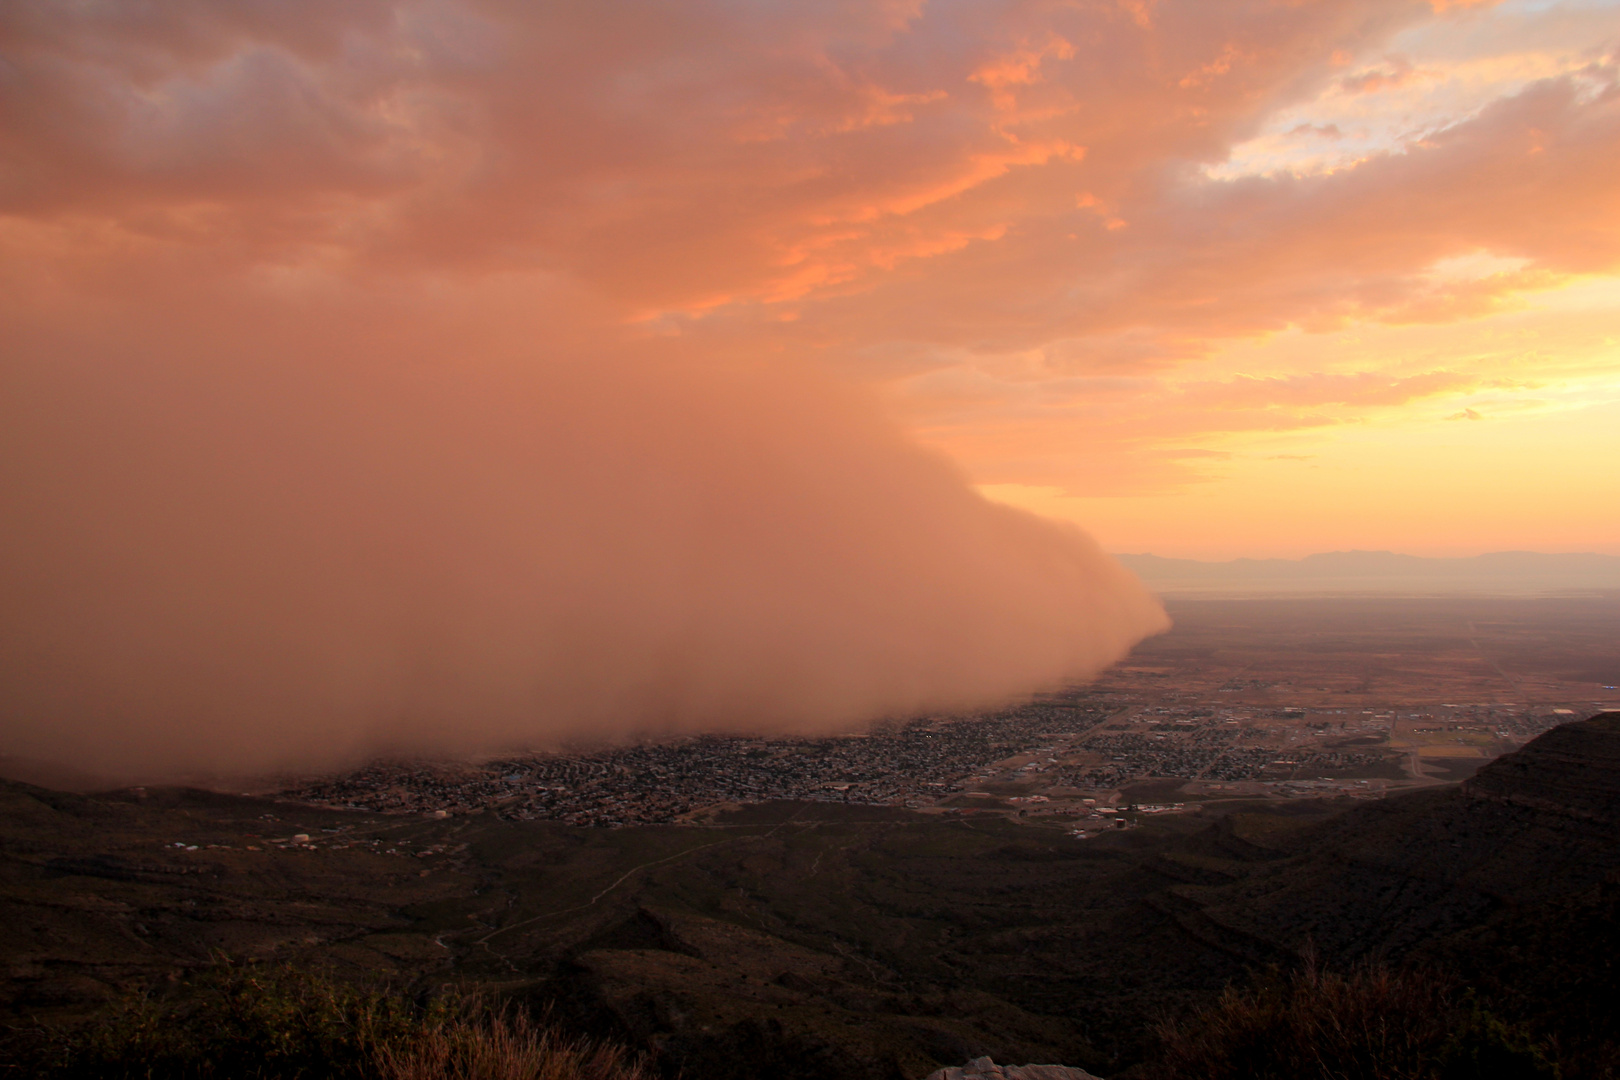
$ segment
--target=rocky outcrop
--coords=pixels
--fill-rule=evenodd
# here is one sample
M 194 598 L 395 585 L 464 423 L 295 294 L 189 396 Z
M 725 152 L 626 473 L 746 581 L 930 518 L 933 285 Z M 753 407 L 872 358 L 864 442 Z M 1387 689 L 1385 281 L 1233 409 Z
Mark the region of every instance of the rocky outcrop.
M 998 1065 L 989 1057 L 980 1057 L 963 1066 L 942 1068 L 929 1075 L 928 1080 L 1100 1080 L 1092 1074 L 1081 1068 L 1058 1065 Z
M 1620 815 L 1620 713 L 1608 713 L 1551 730 L 1487 766 L 1462 786 L 1413 791 L 1359 806 L 1298 835 L 1284 857 L 1259 863 L 1232 885 L 1175 887 L 1170 894 L 1197 915 L 1171 907 L 1202 940 L 1264 964 L 1267 944 L 1274 960 L 1284 962 L 1308 946 L 1333 965 L 1374 957 L 1465 956 L 1488 940 L 1508 951 L 1532 931 L 1545 939 L 1541 948 L 1568 964 L 1570 943 L 1548 937 L 1559 924 L 1549 912 L 1599 897 L 1620 884 L 1620 846 L 1615 841 Z
M 1606 712 L 1584 721 L 1566 724 L 1550 730 L 1516 752 L 1495 760 L 1463 785 L 1466 798 L 1509 804 L 1595 822 L 1620 823 L 1620 712 Z

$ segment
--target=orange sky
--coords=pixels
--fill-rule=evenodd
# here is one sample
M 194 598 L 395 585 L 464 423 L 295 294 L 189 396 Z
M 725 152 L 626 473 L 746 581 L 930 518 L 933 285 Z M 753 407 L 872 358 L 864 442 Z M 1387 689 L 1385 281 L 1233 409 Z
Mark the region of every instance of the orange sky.
M 1081 523 L 1111 549 L 1197 557 L 1289 555 L 1359 546 L 1451 555 L 1509 548 L 1620 551 L 1620 5 L 1595 0 L 1446 3 L 1409 0 L 876 0 L 789 4 L 728 0 L 538 4 L 509 0 L 91 3 L 15 0 L 0 13 L 0 311 L 14 343 L 113 340 L 173 348 L 173 336 L 273 339 L 291 321 L 394 342 L 404 363 L 455 366 L 457 348 L 515 357 L 602 341 L 721 364 L 744 360 L 823 369 L 873 388 L 911 433 L 951 457 L 989 496 Z

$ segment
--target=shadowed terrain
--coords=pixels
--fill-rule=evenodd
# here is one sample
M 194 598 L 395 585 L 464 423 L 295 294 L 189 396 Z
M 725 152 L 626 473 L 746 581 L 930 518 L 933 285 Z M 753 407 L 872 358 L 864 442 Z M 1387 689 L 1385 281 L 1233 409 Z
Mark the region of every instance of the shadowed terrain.
M 436 819 L 329 810 L 179 789 L 73 796 L 12 783 L 3 788 L 4 1009 L 9 1020 L 86 1016 L 120 987 L 153 982 L 218 952 L 332 966 L 340 977 L 419 987 L 455 982 L 550 1005 L 566 1024 L 652 1050 L 663 1067 L 711 1076 L 912 1076 L 987 1053 L 1002 1061 L 1063 1061 L 1109 1075 L 1150 1053 L 1150 1025 L 1311 944 L 1328 960 L 1418 960 L 1462 973 L 1492 1001 L 1564 1045 L 1578 1075 L 1598 1075 L 1612 1056 L 1607 1034 L 1620 851 L 1612 841 L 1619 783 L 1620 716 L 1609 714 L 1556 730 L 1484 769 L 1468 783 L 1351 805 L 1330 799 L 1232 806 L 1224 812 L 1171 818 L 1081 841 L 1058 828 L 989 816 L 947 820 L 886 808 L 784 802 L 742 808 L 693 825 L 596 830 L 475 815 Z

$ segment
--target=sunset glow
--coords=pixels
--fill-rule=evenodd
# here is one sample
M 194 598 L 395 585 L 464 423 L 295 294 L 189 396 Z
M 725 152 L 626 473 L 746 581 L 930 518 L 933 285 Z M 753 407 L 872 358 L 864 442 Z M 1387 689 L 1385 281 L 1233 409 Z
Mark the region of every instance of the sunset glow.
M 1597 0 L 1446 5 L 1375 0 L 1254 6 L 1170 2 L 950 4 L 907 1 L 827 6 L 438 3 L 250 6 L 13 4 L 5 17 L 4 301 L 10 334 L 41 334 L 128 306 L 292 303 L 336 310 L 359 293 L 476 324 L 502 342 L 679 340 L 682 353 L 823 366 L 879 389 L 905 424 L 998 498 L 1076 520 L 1116 548 L 1210 557 L 1372 546 L 1438 554 L 1517 546 L 1620 551 L 1620 183 L 1619 6 Z
M 464 711 L 531 716 L 537 655 L 568 676 L 542 686 L 576 730 L 612 691 L 636 724 L 677 728 L 738 714 L 821 727 L 931 703 L 981 702 L 1099 669 L 1165 621 L 1154 600 L 1098 550 L 1221 559 L 1358 548 L 1459 555 L 1506 549 L 1620 551 L 1620 2 L 870 0 L 860 3 L 418 0 L 130 3 L 17 0 L 0 11 L 0 273 L 9 589 L 17 680 L 65 671 L 29 709 L 180 709 L 141 679 L 228 689 L 232 707 L 271 685 L 310 696 L 309 715 L 395 716 L 440 699 Z M 286 671 L 229 666 L 285 648 Z M 238 640 L 216 670 L 193 651 Z

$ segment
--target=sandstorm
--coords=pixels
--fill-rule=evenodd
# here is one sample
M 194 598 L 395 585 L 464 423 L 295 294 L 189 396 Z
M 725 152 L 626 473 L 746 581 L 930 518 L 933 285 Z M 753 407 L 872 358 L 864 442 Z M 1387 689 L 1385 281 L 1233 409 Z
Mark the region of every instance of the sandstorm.
M 208 315 L 187 290 L 173 287 L 130 317 L 39 326 L 7 364 L 0 430 L 5 505 L 2 753 L 124 779 L 200 778 L 330 767 L 385 753 L 473 754 L 685 732 L 849 730 L 875 718 L 981 706 L 1094 673 L 1167 622 L 1146 590 L 1076 528 L 984 500 L 949 461 L 908 441 L 871 398 L 824 375 L 779 364 L 699 355 L 645 337 L 605 347 L 479 340 L 474 316 L 457 326 L 412 314 L 409 304 L 326 306 L 318 317 L 285 300 L 222 299 Z

